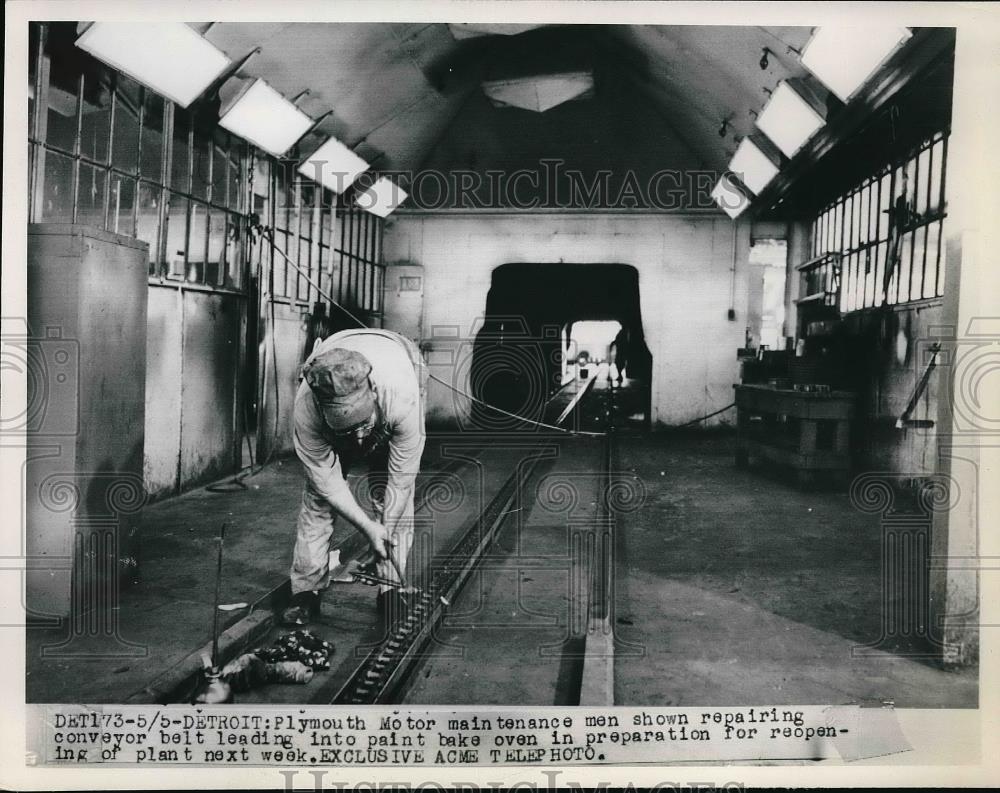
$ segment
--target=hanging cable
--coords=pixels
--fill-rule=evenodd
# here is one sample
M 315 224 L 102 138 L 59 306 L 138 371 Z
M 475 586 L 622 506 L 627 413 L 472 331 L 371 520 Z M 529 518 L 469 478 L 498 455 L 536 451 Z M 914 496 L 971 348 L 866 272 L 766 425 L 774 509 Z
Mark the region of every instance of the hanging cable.
M 714 412 L 673 427 L 670 429 L 677 429 L 692 425 L 706 420 L 724 412 L 735 406 L 735 401 L 722 408 Z
M 484 401 L 458 388 L 428 371 L 428 377 L 463 397 L 477 404 L 508 417 L 517 419 L 535 426 L 566 434 L 597 437 L 603 437 L 605 433 L 568 429 L 536 420 L 510 412 Z M 263 235 L 269 242 L 273 251 L 281 255 L 287 264 L 294 268 L 319 294 L 353 320 L 362 328 L 368 328 L 367 324 L 334 299 L 326 292 L 304 271 L 275 245 L 273 239 L 273 231 L 265 228 Z M 427 366 L 422 360 L 420 365 Z

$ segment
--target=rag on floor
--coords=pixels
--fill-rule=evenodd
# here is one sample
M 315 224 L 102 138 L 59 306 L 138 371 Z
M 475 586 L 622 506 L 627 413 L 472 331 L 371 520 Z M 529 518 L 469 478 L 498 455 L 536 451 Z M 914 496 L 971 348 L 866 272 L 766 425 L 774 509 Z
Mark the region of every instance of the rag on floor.
M 229 684 L 234 691 L 245 691 L 270 683 L 291 683 L 304 684 L 310 681 L 317 670 L 325 671 L 330 668 L 329 658 L 334 651 L 334 646 L 307 630 L 299 630 L 281 636 L 269 647 L 256 649 L 233 660 L 222 669 L 221 678 Z

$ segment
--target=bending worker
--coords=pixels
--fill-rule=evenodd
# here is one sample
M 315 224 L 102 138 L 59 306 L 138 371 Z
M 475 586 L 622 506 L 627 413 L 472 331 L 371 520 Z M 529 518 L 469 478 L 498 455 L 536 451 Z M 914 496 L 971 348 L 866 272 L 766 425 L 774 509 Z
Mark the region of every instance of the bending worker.
M 342 516 L 367 537 L 377 559 L 378 578 L 399 583 L 396 564 L 403 572 L 412 542 L 415 481 L 424 444 L 423 369 L 418 348 L 406 338 L 388 331 L 360 329 L 337 332 L 320 343 L 306 361 L 294 406 L 294 448 L 306 471 L 291 572 L 292 600 L 282 617 L 285 624 L 300 625 L 318 617 L 322 592 L 329 584 L 329 553 L 335 517 Z M 372 519 L 359 505 L 345 480 L 350 466 L 366 459 L 373 477 L 385 485 L 383 498 L 372 497 L 377 518 Z M 383 621 L 400 612 L 401 598 L 398 588 L 380 583 L 377 604 Z

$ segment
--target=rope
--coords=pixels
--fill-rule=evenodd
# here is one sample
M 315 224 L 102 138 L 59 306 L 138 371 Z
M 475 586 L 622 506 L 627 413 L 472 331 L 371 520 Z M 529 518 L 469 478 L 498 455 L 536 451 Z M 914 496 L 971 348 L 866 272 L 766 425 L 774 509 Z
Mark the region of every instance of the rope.
M 503 415 L 543 428 L 570 435 L 576 435 L 594 437 L 603 437 L 606 433 L 577 430 L 571 430 L 555 425 L 531 419 L 505 410 L 482 400 L 468 393 L 428 371 L 427 377 L 435 381 L 463 397 L 473 402 Z M 281 255 L 287 264 L 291 266 L 328 301 L 342 311 L 362 328 L 368 328 L 367 324 L 334 299 L 326 292 L 304 271 L 273 243 L 273 230 L 266 228 L 264 234 L 274 251 Z M 419 361 L 426 371 L 427 367 L 425 362 Z
M 708 419 L 726 411 L 727 410 L 735 406 L 735 401 L 722 408 L 714 412 L 679 425 L 675 425 L 672 429 L 676 429 L 688 426 Z

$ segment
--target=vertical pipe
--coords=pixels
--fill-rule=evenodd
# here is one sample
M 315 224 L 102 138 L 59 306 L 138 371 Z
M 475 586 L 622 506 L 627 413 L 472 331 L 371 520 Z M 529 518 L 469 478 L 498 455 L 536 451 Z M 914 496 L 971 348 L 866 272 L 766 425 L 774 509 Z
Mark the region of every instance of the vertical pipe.
M 44 200 L 44 185 L 46 150 L 50 61 L 46 54 L 48 35 L 48 23 L 40 23 L 34 85 L 35 95 L 34 117 L 31 130 L 35 140 L 31 162 L 29 204 L 29 218 L 31 222 L 41 222 L 43 216 Z
M 146 91 L 145 87 L 140 86 L 138 116 L 136 177 L 133 181 L 134 185 L 133 194 L 132 219 L 132 224 L 133 234 L 138 238 L 138 226 L 139 204 L 141 181 L 140 182 L 142 164 L 142 133 L 145 123 L 145 101 Z
M 337 298 L 340 303 L 345 303 L 345 270 L 346 262 L 344 253 L 346 236 L 346 224 L 344 216 L 343 207 L 339 206 L 341 202 L 338 197 L 334 214 L 334 218 L 339 220 L 340 240 L 339 251 L 339 261 L 338 284 Z
M 82 118 L 82 99 L 84 76 L 81 74 L 77 81 L 77 93 L 76 128 L 74 138 L 73 150 L 72 185 L 71 220 L 74 224 L 78 222 L 79 186 L 81 164 L 80 160 L 81 152 Z
M 113 167 L 114 157 L 114 135 L 119 97 L 119 91 L 116 77 L 114 88 L 111 93 L 111 107 L 107 146 L 107 167 L 105 171 L 104 187 L 102 196 L 104 221 L 103 228 L 108 229 L 109 225 L 110 185 L 114 171 Z M 115 230 L 117 233 L 117 213 L 116 211 L 115 224 Z M 81 105 L 83 101 L 83 95 L 81 91 Z M 82 110 L 81 112 L 81 132 L 82 130 Z M 121 192 L 119 187 L 116 193 Z M 95 160 L 97 159 L 95 152 Z

